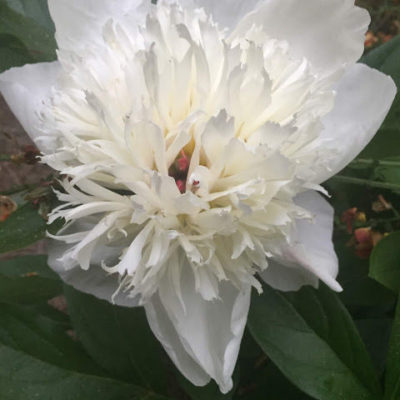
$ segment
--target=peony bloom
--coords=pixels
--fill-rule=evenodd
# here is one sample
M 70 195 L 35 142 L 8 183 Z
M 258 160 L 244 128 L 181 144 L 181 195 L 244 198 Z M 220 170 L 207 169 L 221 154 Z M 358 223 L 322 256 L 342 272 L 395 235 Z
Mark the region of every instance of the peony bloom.
M 319 279 L 336 291 L 342 290 L 336 279 L 338 264 L 331 240 L 333 210 L 318 192 L 325 192 L 320 185 L 350 162 L 373 137 L 391 106 L 396 90 L 391 78 L 356 62 L 361 55 L 369 19 L 368 12 L 354 6 L 354 0 L 160 0 L 157 5 L 138 0 L 48 0 L 59 47 L 57 62 L 16 67 L 0 75 L 0 89 L 9 105 L 43 153 L 43 161 L 68 178 L 62 181 L 64 192 L 57 193 L 62 205 L 53 211 L 50 220 L 62 217 L 67 221 L 50 248 L 49 264 L 66 282 L 84 291 L 124 306 L 144 306 L 152 330 L 182 373 L 195 385 L 204 385 L 213 377 L 223 393 L 232 389 L 232 375 L 246 322 L 252 287 L 261 290 L 261 280 L 282 291 L 298 290 L 302 285 L 318 286 Z

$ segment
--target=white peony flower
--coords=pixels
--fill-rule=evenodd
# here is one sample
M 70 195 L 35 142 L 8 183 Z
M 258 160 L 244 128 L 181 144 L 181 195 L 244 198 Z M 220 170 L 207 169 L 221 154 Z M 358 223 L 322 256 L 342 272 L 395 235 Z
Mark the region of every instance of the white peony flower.
M 320 184 L 350 162 L 373 137 L 391 106 L 396 90 L 392 79 L 357 62 L 363 51 L 364 34 L 369 22 L 368 12 L 354 6 L 354 0 L 160 0 L 157 5 L 136 0 L 49 0 L 50 11 L 57 28 L 58 62 L 14 68 L 0 75 L 0 90 L 16 116 L 44 154 L 43 161 L 68 178 L 63 181 L 65 192 L 57 194 L 63 205 L 53 211 L 51 220 L 61 217 L 68 221 L 50 249 L 49 263 L 66 282 L 86 292 L 125 306 L 144 305 L 152 330 L 182 373 L 196 385 L 204 385 L 213 377 L 223 393 L 232 389 L 232 375 L 246 322 L 252 286 L 261 291 L 260 279 L 280 290 L 297 290 L 303 285 L 317 286 L 319 279 L 338 292 L 341 288 L 335 280 L 339 265 L 331 242 L 333 210 L 317 191 L 324 192 Z

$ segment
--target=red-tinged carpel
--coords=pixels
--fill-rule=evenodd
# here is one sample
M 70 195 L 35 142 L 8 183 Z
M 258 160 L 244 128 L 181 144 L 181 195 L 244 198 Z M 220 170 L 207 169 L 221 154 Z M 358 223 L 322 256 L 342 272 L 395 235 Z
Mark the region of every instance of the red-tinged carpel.
M 177 181 L 176 179 L 176 184 L 178 188 L 181 193 L 185 193 L 186 189 L 186 182 L 182 180 L 178 179 Z
M 190 162 L 189 159 L 183 150 L 182 149 L 181 156 L 177 161 L 179 171 L 183 172 L 187 172 L 188 171 Z

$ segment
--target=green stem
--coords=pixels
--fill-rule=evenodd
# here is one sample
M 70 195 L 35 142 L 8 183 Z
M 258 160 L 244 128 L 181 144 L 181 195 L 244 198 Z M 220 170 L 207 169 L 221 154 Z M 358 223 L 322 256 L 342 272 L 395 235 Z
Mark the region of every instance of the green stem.
M 372 166 L 376 165 L 379 166 L 396 167 L 400 167 L 400 161 L 384 161 L 369 159 L 356 159 L 350 164 L 353 165 L 367 165 Z
M 338 175 L 331 178 L 339 182 L 357 185 L 367 186 L 372 187 L 391 190 L 398 191 L 400 191 L 400 185 L 398 184 L 383 182 L 372 181 L 367 179 L 363 179 L 345 176 L 339 175 Z
M 373 223 L 381 223 L 390 222 L 388 223 L 400 221 L 400 215 L 399 217 L 387 218 L 373 218 L 369 220 L 369 224 L 365 225 L 366 226 L 370 225 L 371 221 Z

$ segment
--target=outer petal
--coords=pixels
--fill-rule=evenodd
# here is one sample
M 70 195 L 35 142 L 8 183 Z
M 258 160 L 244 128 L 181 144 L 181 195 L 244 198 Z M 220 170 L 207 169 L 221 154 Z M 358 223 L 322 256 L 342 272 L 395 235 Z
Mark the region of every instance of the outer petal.
M 61 69 L 57 61 L 52 63 L 42 63 L 13 68 L 1 74 L 0 75 L 0 90 L 11 110 L 18 119 L 25 130 L 36 143 L 42 152 L 49 150 L 49 145 L 43 142 L 35 140 L 40 136 L 39 124 L 40 126 L 39 115 L 43 102 L 51 95 L 51 89 L 55 84 Z
M 196 386 L 204 386 L 210 381 L 210 377 L 192 358 L 185 349 L 176 330 L 169 317 L 157 292 L 153 297 L 151 301 L 145 304 L 145 309 L 149 324 L 153 332 L 157 338 L 162 344 L 167 353 L 184 376 Z
M 120 306 L 131 307 L 139 306 L 139 298 L 132 299 L 127 297 L 126 293 L 120 293 L 116 296 L 112 296 L 117 292 L 119 286 L 118 276 L 106 273 L 101 266 L 101 261 L 105 259 L 110 251 L 106 249 L 102 252 L 97 252 L 96 256 L 97 260 L 93 260 L 93 263 L 88 271 L 85 271 L 78 266 L 68 269 L 58 259 L 70 249 L 70 245 L 53 241 L 49 243 L 48 255 L 49 253 L 48 262 L 49 266 L 62 278 L 64 282 L 83 292 L 93 295 L 103 300 L 106 300 Z
M 282 263 L 272 260 L 268 261 L 269 264 L 267 269 L 260 273 L 260 275 L 265 282 L 274 288 L 284 292 L 291 291 L 297 291 L 302 287 L 307 285 L 317 288 L 318 286 L 318 278 L 313 274 L 304 268 L 297 265 L 293 266 L 284 265 L 282 259 Z
M 354 6 L 354 0 L 265 0 L 240 22 L 238 29 L 234 32 L 239 34 L 245 32 L 255 24 L 263 27 L 268 36 L 278 39 L 289 41 L 293 55 L 300 58 L 304 57 L 311 61 L 316 68 L 326 71 L 333 71 L 339 68 L 344 64 L 356 62 L 363 53 L 364 45 L 364 35 L 370 22 L 370 18 L 367 11 Z
M 102 40 L 102 31 L 105 24 L 111 18 L 121 19 L 129 13 L 129 20 L 134 24 L 144 20 L 144 10 L 152 5 L 150 1 L 142 0 L 48 0 L 50 13 L 56 27 L 56 39 L 60 48 L 78 50 L 78 47 L 84 47 L 87 42 L 95 43 L 98 40 Z
M 338 260 L 332 243 L 333 219 L 334 211 L 327 201 L 322 198 L 319 194 L 313 191 L 309 191 L 297 196 L 295 200 L 296 204 L 312 212 L 315 216 L 313 221 L 303 220 L 298 220 L 292 239 L 294 244 L 285 246 L 282 250 L 282 257 L 274 260 L 271 264 L 271 269 L 269 268 L 260 274 L 265 281 L 273 287 L 284 291 L 297 290 L 302 286 L 307 284 L 316 287 L 318 278 L 328 285 L 334 290 L 338 291 L 342 290 L 340 286 L 335 279 L 338 273 Z
M 195 384 L 200 385 L 207 383 L 206 377 L 211 377 L 217 382 L 222 392 L 227 393 L 232 387 L 232 381 L 231 376 L 235 366 L 241 341 L 246 323 L 250 300 L 251 287 L 243 291 L 239 291 L 229 283 L 225 282 L 220 285 L 220 301 L 206 301 L 196 292 L 193 275 L 190 267 L 186 265 L 183 269 L 183 275 L 181 284 L 182 295 L 179 300 L 174 286 L 165 281 L 160 286 L 159 294 L 145 307 L 150 324 L 153 330 L 182 373 Z M 204 373 L 199 375 L 199 370 L 194 368 L 182 354 L 183 349 Z
M 191 7 L 195 6 L 204 8 L 206 12 L 212 16 L 215 22 L 216 22 L 222 27 L 226 27 L 230 29 L 234 29 L 239 21 L 250 12 L 253 11 L 257 4 L 261 2 L 261 0 L 245 0 L 247 1 L 239 0 L 179 0 L 179 3 L 184 7 Z
M 389 111 L 396 94 L 396 85 L 390 77 L 380 72 L 362 64 L 357 64 L 348 70 L 338 85 L 334 110 L 326 116 L 323 121 L 325 129 L 321 137 L 321 148 L 327 147 L 326 141 L 331 141 L 330 146 L 333 150 L 333 160 L 329 171 L 322 171 L 317 177 L 318 184 L 324 181 L 341 170 L 360 153 L 373 137 L 381 125 Z

